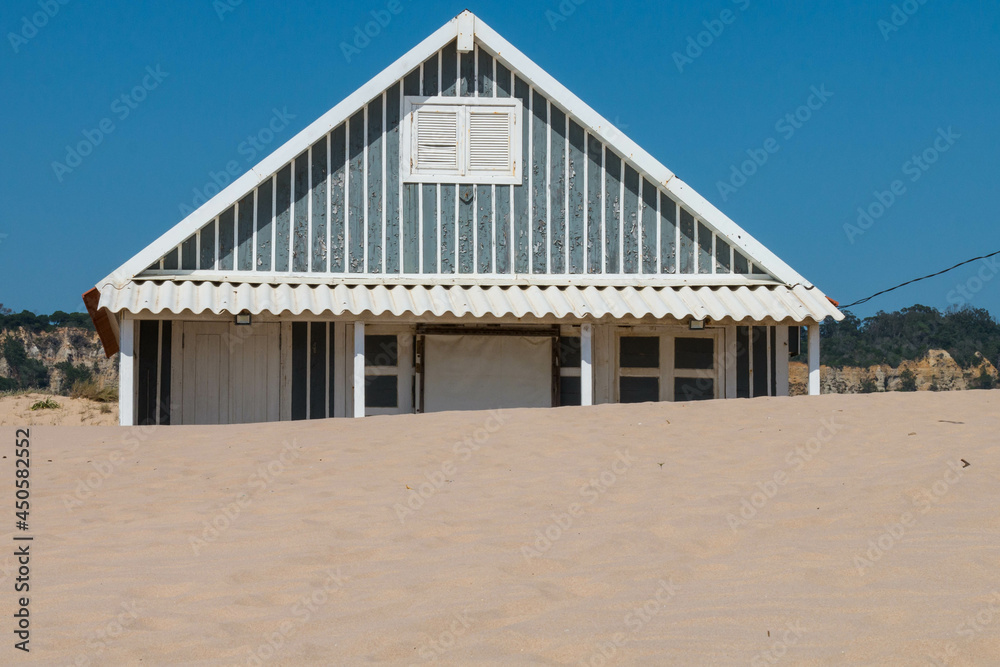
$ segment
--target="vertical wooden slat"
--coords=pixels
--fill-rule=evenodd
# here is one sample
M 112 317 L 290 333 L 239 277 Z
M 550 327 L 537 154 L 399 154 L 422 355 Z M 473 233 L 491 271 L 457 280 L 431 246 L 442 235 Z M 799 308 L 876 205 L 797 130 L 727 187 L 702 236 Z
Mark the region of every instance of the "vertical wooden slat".
M 213 219 L 213 221 L 201 229 L 201 240 L 199 264 L 198 268 L 201 270 L 213 270 L 215 267 L 215 254 L 217 245 L 216 240 L 216 223 Z
M 724 240 L 720 237 L 716 238 L 716 273 L 730 274 L 732 270 L 732 255 L 731 246 Z
M 510 98 L 513 92 L 512 81 L 512 72 L 505 65 L 497 61 L 496 66 L 496 96 L 502 98 Z
M 457 95 L 458 83 L 458 66 L 457 45 L 457 41 L 452 41 L 441 50 L 441 95 L 453 97 Z
M 736 394 L 738 398 L 751 398 L 750 379 L 750 327 L 738 326 L 736 330 Z
M 642 217 L 642 273 L 656 273 L 660 270 L 657 264 L 657 210 L 658 190 L 652 182 L 643 178 L 642 185 L 643 206 Z
M 275 258 L 274 267 L 276 271 L 282 272 L 290 270 L 291 218 L 291 165 L 287 165 L 277 172 L 276 179 L 275 206 L 276 213 L 275 228 Z
M 585 179 L 585 133 L 582 127 L 570 118 L 569 125 L 569 148 L 568 175 L 569 203 L 567 227 L 567 235 L 569 266 L 569 272 L 575 274 L 584 273 L 586 240 L 585 235 L 585 212 L 586 208 L 585 195 L 586 184 Z
M 550 272 L 556 274 L 566 273 L 566 139 L 566 114 L 552 104 L 550 111 L 551 142 L 550 153 L 550 191 L 549 218 L 551 250 L 551 263 Z
M 465 97 L 474 97 L 476 92 L 475 71 L 475 61 L 473 52 L 469 52 L 460 54 L 460 77 L 459 88 L 460 96 Z
M 331 174 L 330 185 L 331 191 L 329 256 L 330 254 L 330 271 L 334 273 L 343 273 L 346 268 L 346 220 L 347 216 L 346 205 L 347 170 L 346 135 L 346 125 L 342 124 L 331 132 L 330 140 L 331 144 L 330 151 L 331 159 L 330 170 Z
M 423 222 L 422 237 L 422 249 L 423 273 L 438 273 L 438 224 L 437 220 L 438 188 L 437 184 L 422 184 L 422 218 Z
M 527 273 L 529 269 L 530 218 L 528 188 L 529 190 L 529 174 L 532 162 L 528 149 L 531 127 L 530 96 L 530 89 L 526 81 L 517 76 L 514 86 L 514 96 L 522 102 L 523 108 L 521 123 L 523 159 L 522 170 L 522 186 L 514 188 L 514 223 L 513 227 L 514 267 L 514 273 Z
M 419 198 L 420 184 L 408 183 L 403 185 L 402 220 L 402 239 L 403 273 L 420 273 L 419 258 Z M 418 68 L 406 76 L 403 82 L 404 96 L 417 96 L 421 95 L 420 80 L 420 69 Z
M 588 135 L 587 152 L 587 240 L 587 267 L 588 273 L 595 274 L 601 273 L 603 261 L 602 232 L 602 195 L 603 177 L 602 173 L 603 153 L 603 145 L 594 135 Z
M 337 378 L 336 371 L 339 366 L 337 355 L 336 325 L 331 322 L 326 324 L 327 336 L 327 416 L 331 418 L 337 416 L 336 401 L 338 397 L 339 389 L 336 378 Z
M 327 272 L 329 268 L 327 204 L 327 176 L 328 172 L 327 157 L 328 148 L 326 135 L 312 146 L 311 173 L 311 272 Z
M 349 241 L 348 268 L 349 273 L 360 273 L 364 271 L 365 243 L 365 166 L 364 162 L 365 132 L 365 110 L 363 109 L 350 118 L 349 125 L 348 212 L 348 237 Z
M 548 100 L 535 90 L 532 99 L 532 162 L 531 166 L 532 198 L 532 223 L 533 227 L 531 239 L 532 272 L 538 274 L 546 273 L 548 269 L 547 222 L 548 176 L 547 170 L 548 134 Z
M 326 388 L 327 348 L 326 322 L 312 322 L 311 327 L 309 363 L 310 367 L 309 408 L 309 419 L 317 419 L 324 418 L 326 414 L 327 396 Z
M 171 394 L 172 382 L 173 336 L 172 320 L 163 320 L 162 327 L 160 371 L 159 424 L 169 425 L 172 408 Z
M 308 418 L 307 396 L 308 392 L 307 376 L 308 360 L 308 323 L 295 321 L 292 325 L 292 338 L 291 342 L 292 354 L 292 420 L 302 420 Z
M 219 216 L 219 270 L 233 270 L 235 265 L 234 260 L 234 253 L 235 207 L 230 207 Z
M 622 222 L 621 178 L 622 160 L 610 147 L 606 147 L 605 154 L 605 217 L 604 224 L 605 248 L 605 273 L 614 274 L 621 272 L 621 259 L 620 255 Z
M 478 273 L 487 273 L 492 272 L 493 240 L 492 224 L 493 212 L 492 189 L 490 185 L 478 185 L 476 195 L 476 203 L 478 222 L 477 247 L 478 261 Z
M 309 195 L 308 189 L 309 181 L 309 152 L 305 151 L 295 159 L 293 169 L 293 220 L 291 269 L 296 272 L 307 272 L 309 268 L 309 221 L 308 217 Z
M 196 235 L 193 235 L 182 243 L 181 248 L 181 264 L 180 268 L 183 270 L 197 270 L 197 254 Z
M 680 237 L 679 260 L 679 273 L 684 274 L 691 274 L 695 272 L 695 221 L 693 217 L 689 212 L 682 208 L 680 216 Z
M 752 334 L 752 385 L 754 397 L 768 396 L 768 350 L 768 327 L 755 326 L 751 328 Z
M 698 274 L 712 274 L 713 262 L 712 250 L 713 236 L 711 230 L 700 221 L 698 221 Z
M 440 273 L 454 273 L 456 265 L 456 232 L 457 218 L 456 207 L 457 185 L 443 184 L 441 188 L 441 244 Z
M 141 425 L 151 425 L 156 423 L 156 397 L 158 388 L 157 377 L 157 372 L 159 336 L 159 322 L 152 320 L 142 320 L 138 323 L 137 349 L 135 350 L 137 374 L 136 397 L 136 424 Z
M 252 192 L 239 202 L 238 208 L 237 241 L 237 269 L 241 271 L 249 271 L 253 269 L 253 258 L 254 248 L 253 244 L 254 212 L 254 193 Z
M 422 94 L 425 96 L 435 96 L 439 94 L 439 63 L 438 54 L 434 54 L 423 63 L 423 89 Z
M 640 197 L 640 180 L 638 172 L 629 165 L 625 163 L 624 174 L 624 198 L 622 202 L 622 269 L 624 273 L 631 274 L 638 273 L 640 264 L 639 231 L 639 224 L 638 213 Z
M 459 201 L 458 224 L 458 269 L 460 273 L 475 273 L 475 202 L 476 186 L 467 184 L 458 185 Z
M 478 95 L 481 97 L 493 97 L 494 93 L 493 66 L 493 57 L 485 51 L 480 49 L 478 51 Z
M 677 266 L 676 257 L 676 233 L 677 225 L 676 214 L 677 208 L 676 203 L 665 194 L 660 193 L 660 272 L 670 274 L 676 273 Z
M 381 273 L 383 265 L 382 258 L 383 230 L 382 221 L 383 199 L 382 168 L 383 144 L 383 108 L 381 95 L 368 104 L 367 137 L 367 207 L 367 237 L 368 241 L 367 258 L 367 273 Z
M 261 271 L 272 271 L 272 213 L 273 190 L 272 179 L 269 178 L 258 187 L 257 216 L 256 226 L 257 247 L 255 269 Z
M 400 201 L 399 176 L 400 142 L 401 138 L 400 125 L 401 114 L 400 101 L 400 86 L 398 83 L 390 87 L 386 95 L 386 127 L 385 202 L 386 218 L 385 241 L 385 273 L 399 273 L 400 267 Z

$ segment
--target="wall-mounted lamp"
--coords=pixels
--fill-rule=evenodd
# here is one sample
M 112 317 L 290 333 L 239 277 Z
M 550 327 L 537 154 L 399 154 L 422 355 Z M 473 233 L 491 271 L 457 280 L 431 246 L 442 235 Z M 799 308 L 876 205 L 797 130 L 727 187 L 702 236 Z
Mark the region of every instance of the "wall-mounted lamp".
M 705 328 L 706 322 L 703 318 L 703 320 L 692 320 L 690 323 L 690 330 L 704 330 Z
M 242 313 L 235 316 L 235 324 L 239 326 L 248 326 L 252 324 L 251 315 L 248 313 Z

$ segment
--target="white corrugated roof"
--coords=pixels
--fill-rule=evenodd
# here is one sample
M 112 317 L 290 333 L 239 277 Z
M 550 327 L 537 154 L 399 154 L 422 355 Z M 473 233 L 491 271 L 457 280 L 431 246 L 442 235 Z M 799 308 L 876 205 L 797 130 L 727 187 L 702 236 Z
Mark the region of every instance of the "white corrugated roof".
M 829 316 L 841 321 L 843 316 L 821 291 L 811 287 L 774 285 L 639 287 L 563 286 L 354 285 L 338 284 L 263 284 L 181 281 L 129 281 L 122 289 L 108 284 L 101 289 L 99 307 L 115 313 L 220 313 L 343 315 L 420 315 L 548 317 L 581 319 L 611 317 L 731 320 L 820 321 Z

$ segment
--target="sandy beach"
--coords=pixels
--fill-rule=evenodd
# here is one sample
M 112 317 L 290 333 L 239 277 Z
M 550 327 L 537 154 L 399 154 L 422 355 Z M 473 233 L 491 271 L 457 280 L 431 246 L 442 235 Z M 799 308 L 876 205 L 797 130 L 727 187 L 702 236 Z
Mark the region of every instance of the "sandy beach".
M 1000 417 L 1000 392 L 972 392 L 833 396 L 439 414 L 236 427 L 35 427 L 31 429 L 30 655 L 13 649 L 13 509 L 5 523 L 0 612 L 8 620 L 1 660 L 54 665 L 189 664 L 193 665 L 518 664 L 532 665 L 859 664 L 988 664 L 1000 656 Z M 1 427 L 0 497 L 12 509 L 14 427 Z
M 101 403 L 86 399 L 79 399 L 35 392 L 22 394 L 0 396 L 0 427 L 7 426 L 39 425 L 50 426 L 112 426 L 118 424 L 118 403 Z M 32 406 L 47 400 L 54 401 L 58 407 L 54 408 L 31 410 Z

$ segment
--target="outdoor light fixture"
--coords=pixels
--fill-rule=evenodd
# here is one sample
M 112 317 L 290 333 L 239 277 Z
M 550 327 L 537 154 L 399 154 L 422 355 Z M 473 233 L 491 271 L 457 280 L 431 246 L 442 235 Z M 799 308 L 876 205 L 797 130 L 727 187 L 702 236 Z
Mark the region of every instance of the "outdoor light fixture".
M 690 330 L 704 330 L 706 321 L 704 320 L 692 320 L 690 323 Z
M 248 313 L 243 313 L 235 315 L 235 321 L 236 325 L 243 326 L 247 326 L 251 325 L 251 315 Z

